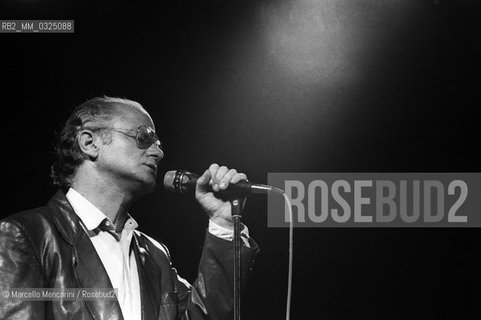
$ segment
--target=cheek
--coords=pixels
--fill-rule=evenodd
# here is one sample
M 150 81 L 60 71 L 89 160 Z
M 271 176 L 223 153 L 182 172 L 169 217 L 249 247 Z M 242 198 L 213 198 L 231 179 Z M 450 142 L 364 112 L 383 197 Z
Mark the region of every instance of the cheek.
M 135 166 L 139 164 L 140 162 L 140 158 L 138 154 L 131 152 L 125 152 L 116 159 L 125 166 Z
M 112 165 L 117 166 L 130 166 L 135 165 L 141 163 L 144 152 L 143 150 L 137 148 L 131 141 L 125 140 L 126 141 L 113 138 L 110 144 L 104 146 L 102 149 L 101 155 L 105 161 Z
M 110 166 L 117 167 L 132 167 L 133 165 L 137 165 L 140 161 L 141 156 L 135 152 L 130 149 L 122 148 L 107 150 L 103 156 L 103 162 Z

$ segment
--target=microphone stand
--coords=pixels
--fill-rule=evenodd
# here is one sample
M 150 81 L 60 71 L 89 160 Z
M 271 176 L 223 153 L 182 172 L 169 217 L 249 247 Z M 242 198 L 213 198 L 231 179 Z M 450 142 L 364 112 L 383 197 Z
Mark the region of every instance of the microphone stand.
M 231 200 L 233 224 L 234 224 L 234 235 L 233 239 L 234 245 L 234 320 L 240 320 L 240 302 L 241 280 L 241 224 L 240 220 L 242 216 L 243 206 L 243 202 L 241 198 L 237 198 L 232 200 Z

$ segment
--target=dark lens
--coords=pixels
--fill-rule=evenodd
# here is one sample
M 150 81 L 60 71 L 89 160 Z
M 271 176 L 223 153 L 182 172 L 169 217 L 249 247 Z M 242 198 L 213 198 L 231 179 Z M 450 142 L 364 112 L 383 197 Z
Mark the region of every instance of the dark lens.
M 155 132 L 149 128 L 145 126 L 141 126 L 138 130 L 137 135 L 137 139 L 139 147 L 143 149 L 147 149 L 148 148 L 157 140 Z

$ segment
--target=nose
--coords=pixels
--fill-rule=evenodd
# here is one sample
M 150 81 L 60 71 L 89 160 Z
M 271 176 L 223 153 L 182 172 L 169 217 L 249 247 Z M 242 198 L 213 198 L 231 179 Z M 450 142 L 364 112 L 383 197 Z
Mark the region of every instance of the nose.
M 155 159 L 156 162 L 158 162 L 162 160 L 164 156 L 164 153 L 162 149 L 161 148 L 161 144 L 159 140 L 158 140 L 152 144 L 148 150 L 149 150 L 149 156 Z

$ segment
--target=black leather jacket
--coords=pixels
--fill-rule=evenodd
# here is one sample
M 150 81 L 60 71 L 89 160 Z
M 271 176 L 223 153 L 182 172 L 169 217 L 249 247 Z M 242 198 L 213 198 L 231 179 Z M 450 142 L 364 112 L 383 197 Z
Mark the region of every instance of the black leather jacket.
M 79 223 L 79 219 L 62 191 L 58 191 L 46 206 L 18 213 L 8 217 L 0 222 L 0 291 L 14 288 L 113 288 L 108 275 L 88 236 Z M 233 312 L 233 244 L 207 233 L 196 279 L 192 286 L 179 278 L 171 265 L 170 259 L 160 247 L 139 231 L 135 231 L 132 244 L 138 268 L 141 296 L 142 320 L 157 319 L 231 319 Z M 123 319 L 118 300 L 97 299 L 93 300 L 74 300 L 30 301 L 17 298 L 0 297 L 0 319 Z M 252 267 L 254 257 L 259 248 L 252 240 L 251 248 L 242 247 L 242 276 L 244 283 Z

